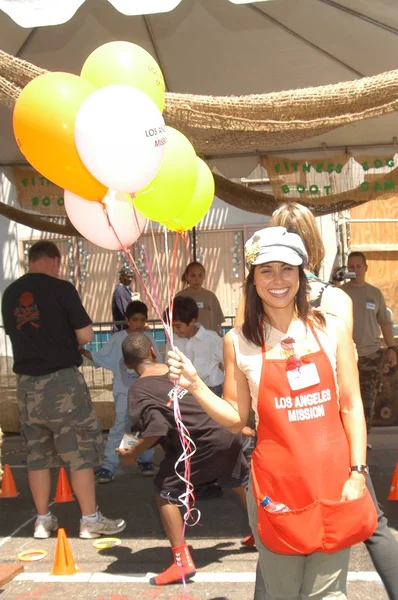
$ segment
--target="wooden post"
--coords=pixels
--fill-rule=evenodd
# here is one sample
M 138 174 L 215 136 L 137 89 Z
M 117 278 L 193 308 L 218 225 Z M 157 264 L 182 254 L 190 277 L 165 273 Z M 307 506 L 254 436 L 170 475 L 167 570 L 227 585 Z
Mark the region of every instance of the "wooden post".
M 22 565 L 18 565 L 0 564 L 0 588 L 1 588 L 19 574 L 24 571 L 24 567 Z

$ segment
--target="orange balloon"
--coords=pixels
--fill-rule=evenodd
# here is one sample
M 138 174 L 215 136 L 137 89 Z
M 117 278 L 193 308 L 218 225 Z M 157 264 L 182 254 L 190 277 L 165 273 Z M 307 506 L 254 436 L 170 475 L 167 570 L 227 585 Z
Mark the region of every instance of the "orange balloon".
M 82 103 L 96 90 L 89 82 L 73 74 L 60 72 L 51 72 L 37 77 L 27 84 L 18 98 L 13 112 L 13 127 L 16 140 L 21 152 L 35 169 L 52 182 L 88 200 L 100 201 L 107 194 L 107 188 L 95 179 L 83 164 L 76 150 L 74 138 L 74 123 Z

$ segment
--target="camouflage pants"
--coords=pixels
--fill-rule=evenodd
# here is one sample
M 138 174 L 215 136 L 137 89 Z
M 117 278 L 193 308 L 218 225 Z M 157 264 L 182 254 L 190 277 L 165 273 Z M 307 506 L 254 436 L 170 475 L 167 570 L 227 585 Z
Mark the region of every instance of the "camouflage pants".
M 83 376 L 76 367 L 59 370 L 51 374 L 40 376 L 19 376 L 18 381 L 17 399 L 20 414 L 21 428 L 27 446 L 27 465 L 29 470 L 42 470 L 61 464 L 68 466 L 72 470 L 78 470 L 97 467 L 101 463 L 102 435 L 101 427 L 92 405 L 91 397 Z
M 380 349 L 374 353 L 364 356 L 358 358 L 358 364 L 360 388 L 365 415 L 367 430 L 369 432 L 372 426 L 373 421 L 376 398 L 380 388 L 382 378 L 383 356 L 382 350 Z

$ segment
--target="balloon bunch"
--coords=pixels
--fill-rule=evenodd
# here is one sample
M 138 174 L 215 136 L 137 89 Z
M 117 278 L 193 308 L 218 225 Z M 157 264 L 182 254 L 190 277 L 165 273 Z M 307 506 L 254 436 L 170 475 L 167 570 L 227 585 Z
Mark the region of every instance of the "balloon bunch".
M 79 232 L 91 242 L 108 249 L 126 248 L 136 241 L 144 228 L 146 218 L 156 221 L 174 231 L 185 231 L 196 225 L 208 211 L 214 196 L 214 181 L 211 172 L 205 163 L 197 157 L 193 146 L 181 132 L 166 126 L 162 115 L 165 99 L 165 87 L 163 75 L 157 63 L 147 51 L 133 43 L 118 41 L 102 45 L 89 55 L 83 66 L 80 76 L 62 72 L 50 72 L 33 79 L 22 91 L 15 105 L 13 117 L 14 135 L 21 151 L 31 165 L 49 180 L 65 189 L 65 207 L 70 220 Z
M 72 223 L 85 238 L 103 248 L 123 251 L 147 297 L 162 321 L 162 311 L 148 257 L 144 251 L 149 282 L 147 286 L 128 248 L 141 236 L 147 218 L 158 222 L 165 227 L 165 257 L 169 256 L 166 228 L 179 232 L 192 228 L 208 211 L 214 196 L 214 180 L 209 168 L 196 154 L 190 142 L 181 132 L 166 126 L 162 115 L 165 99 L 165 84 L 160 68 L 150 54 L 137 45 L 127 42 L 111 42 L 97 48 L 85 61 L 80 76 L 60 72 L 47 73 L 32 80 L 22 91 L 15 106 L 13 117 L 14 134 L 21 151 L 31 165 L 45 177 L 64 189 L 65 209 Z M 180 417 L 177 393 L 174 402 L 176 422 L 182 445 L 186 492 L 180 499 L 187 509 L 184 527 L 193 513 L 190 503 L 193 497 L 190 477 L 190 458 L 195 450 Z M 170 306 L 175 291 L 177 245 L 179 236 L 175 236 L 170 270 L 167 274 Z M 173 346 L 172 324 L 163 323 L 168 341 Z

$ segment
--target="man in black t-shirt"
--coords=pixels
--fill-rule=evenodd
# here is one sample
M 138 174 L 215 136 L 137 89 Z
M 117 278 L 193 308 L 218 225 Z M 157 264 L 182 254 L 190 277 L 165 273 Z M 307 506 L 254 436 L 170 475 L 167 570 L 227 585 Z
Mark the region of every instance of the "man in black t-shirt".
M 121 344 L 126 367 L 134 370 L 141 376 L 129 388 L 129 414 L 133 431 L 140 431 L 141 439 L 127 450 L 118 449 L 122 462 L 134 462 L 143 451 L 159 443 L 165 452 L 165 456 L 154 479 L 156 499 L 165 532 L 171 545 L 174 559 L 173 564 L 162 573 L 151 580 L 153 585 L 164 585 L 181 581 L 183 572 L 186 579 L 195 574 L 195 566 L 183 536 L 183 522 L 177 505 L 181 505 L 180 497 L 186 492 L 186 486 L 183 480 L 185 464 L 182 460 L 176 468 L 176 463 L 183 453 L 181 442 L 174 415 L 174 400 L 176 393 L 179 403 L 182 422 L 189 432 L 189 437 L 195 445 L 195 450 L 190 459 L 190 482 L 195 486 L 217 480 L 221 487 L 232 487 L 246 507 L 246 493 L 245 489 L 249 476 L 249 468 L 243 453 L 241 435 L 232 434 L 209 417 L 187 390 L 181 388 L 175 389 L 168 377 L 168 367 L 164 364 L 157 363 L 155 353 L 148 337 L 141 333 L 131 333 Z
M 18 375 L 17 396 L 22 432 L 26 442 L 29 484 L 37 512 L 34 530 L 34 538 L 47 538 L 59 527 L 56 517 L 49 512 L 50 480 L 50 467 L 58 463 L 58 457 L 70 469 L 72 485 L 81 509 L 80 537 L 87 538 L 116 534 L 124 529 L 126 524 L 122 519 L 114 520 L 107 519 L 97 509 L 95 494 L 94 469 L 101 461 L 102 434 L 100 424 L 93 408 L 89 392 L 82 375 L 78 369 L 82 361 L 79 346 L 90 342 L 93 336 L 91 321 L 84 308 L 76 290 L 71 283 L 58 279 L 61 257 L 57 246 L 52 242 L 43 240 L 33 244 L 29 251 L 29 272 L 14 282 L 5 290 L 2 300 L 2 311 L 4 327 L 11 340 L 14 358 L 14 372 Z

